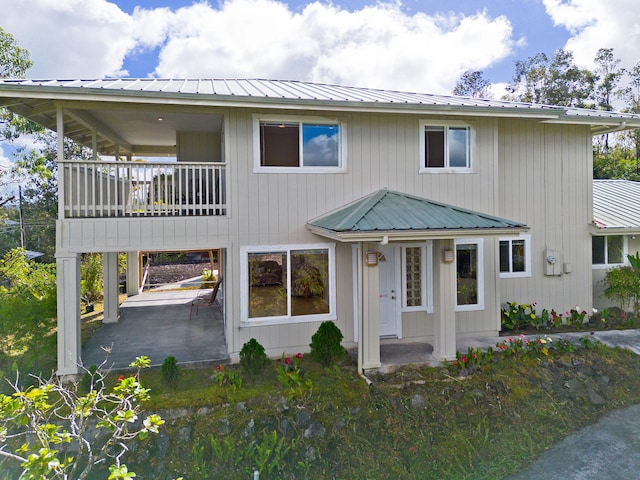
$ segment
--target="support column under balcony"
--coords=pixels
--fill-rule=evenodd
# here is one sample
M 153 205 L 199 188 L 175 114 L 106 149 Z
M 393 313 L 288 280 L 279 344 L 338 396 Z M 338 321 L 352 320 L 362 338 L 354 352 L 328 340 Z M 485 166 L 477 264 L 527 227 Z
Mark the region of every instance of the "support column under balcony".
M 127 252 L 126 271 L 126 292 L 128 296 L 134 296 L 140 294 L 140 256 L 138 250 L 133 252 Z
M 118 252 L 105 252 L 103 256 L 103 272 L 104 294 L 104 316 L 103 323 L 114 323 L 118 321 L 119 317 L 119 307 L 118 262 Z
M 57 338 L 58 350 L 57 361 L 58 367 L 57 372 L 58 376 L 73 375 L 79 373 L 81 349 L 81 326 L 80 303 L 80 262 L 77 254 L 56 254 L 57 281 L 57 317 L 58 331 Z

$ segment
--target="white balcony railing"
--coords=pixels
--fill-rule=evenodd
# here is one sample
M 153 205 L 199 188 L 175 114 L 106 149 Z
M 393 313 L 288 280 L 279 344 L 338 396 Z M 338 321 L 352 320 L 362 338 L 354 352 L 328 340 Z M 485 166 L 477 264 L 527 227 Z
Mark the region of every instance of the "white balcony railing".
M 61 161 L 58 166 L 63 172 L 64 218 L 113 217 L 178 216 L 203 215 L 226 215 L 226 163 L 148 162 Z

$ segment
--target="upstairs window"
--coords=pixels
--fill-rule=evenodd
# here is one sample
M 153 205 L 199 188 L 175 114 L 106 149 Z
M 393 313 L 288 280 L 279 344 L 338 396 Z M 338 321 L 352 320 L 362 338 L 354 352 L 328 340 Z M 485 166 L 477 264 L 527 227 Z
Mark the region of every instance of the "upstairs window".
M 623 235 L 612 235 L 610 236 L 592 236 L 592 265 L 596 268 L 601 268 L 611 266 L 616 266 L 624 264 L 624 260 L 626 257 L 626 247 Z
M 421 152 L 421 171 L 435 172 L 440 171 L 458 171 L 471 169 L 472 132 L 471 127 L 464 125 L 433 125 L 422 123 L 420 144 Z
M 256 152 L 258 156 L 255 171 L 275 172 L 303 170 L 306 172 L 313 171 L 323 172 L 339 170 L 343 169 L 343 128 L 340 123 L 326 120 L 317 120 L 301 121 L 289 118 L 274 120 L 257 119 Z

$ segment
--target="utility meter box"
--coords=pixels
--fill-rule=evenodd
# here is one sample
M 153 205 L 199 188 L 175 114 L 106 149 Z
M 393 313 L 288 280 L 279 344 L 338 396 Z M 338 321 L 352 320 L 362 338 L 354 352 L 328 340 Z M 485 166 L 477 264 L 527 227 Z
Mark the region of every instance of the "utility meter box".
M 544 274 L 547 276 L 558 276 L 562 274 L 562 263 L 559 251 L 549 249 L 545 249 L 543 263 L 544 261 Z

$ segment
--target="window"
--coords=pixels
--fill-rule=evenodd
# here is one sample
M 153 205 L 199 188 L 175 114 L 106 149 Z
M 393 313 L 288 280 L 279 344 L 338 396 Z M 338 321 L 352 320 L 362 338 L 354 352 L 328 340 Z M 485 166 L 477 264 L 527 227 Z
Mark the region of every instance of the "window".
M 626 245 L 625 237 L 621 235 L 614 235 L 610 236 L 592 236 L 592 265 L 596 268 L 602 268 L 613 265 L 621 265 L 625 263 L 626 253 L 627 248 Z
M 344 127 L 338 122 L 325 119 L 318 119 L 300 120 L 290 117 L 275 119 L 256 118 L 254 120 L 255 135 L 257 142 L 255 146 L 255 171 L 262 172 L 293 172 L 297 171 L 314 172 L 341 171 L 344 166 L 343 142 L 342 140 Z
M 500 238 L 499 243 L 500 273 L 500 278 L 506 278 L 527 277 L 531 276 L 530 235 L 520 235 L 519 237 L 507 238 Z
M 482 239 L 460 239 L 454 241 L 455 247 L 456 288 L 457 296 L 457 302 L 456 311 L 461 311 L 480 310 L 484 309 L 483 276 L 483 246 Z
M 429 313 L 433 313 L 432 286 L 431 282 L 432 274 L 432 255 L 431 242 L 418 244 L 403 246 L 401 250 L 402 260 L 401 264 L 402 268 L 402 311 L 426 311 Z
M 334 246 L 323 244 L 288 247 L 245 247 L 241 249 L 243 268 L 241 274 L 243 306 L 242 321 L 265 323 L 280 323 L 335 319 L 335 291 Z
M 471 169 L 472 131 L 471 126 L 455 123 L 448 125 L 432 125 L 422 122 L 420 143 L 421 157 L 421 171 L 435 172 L 440 171 L 467 171 Z

